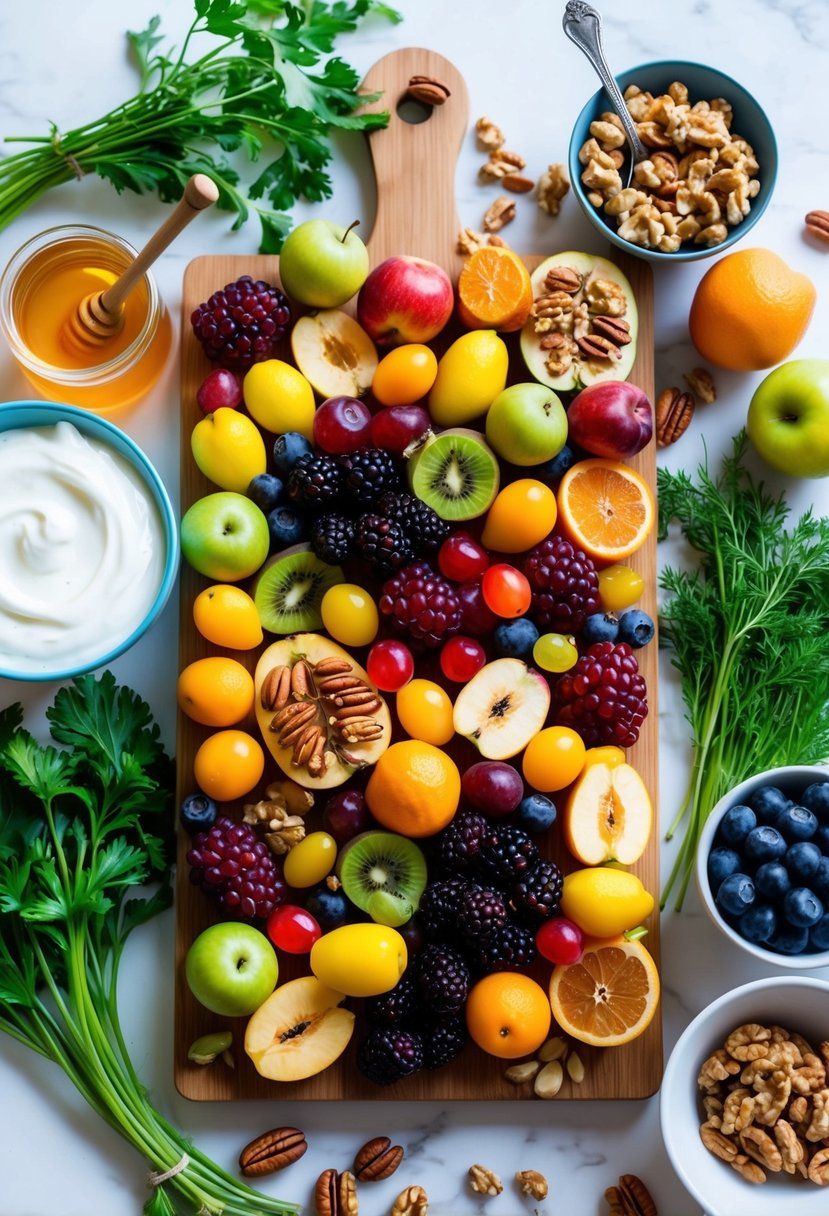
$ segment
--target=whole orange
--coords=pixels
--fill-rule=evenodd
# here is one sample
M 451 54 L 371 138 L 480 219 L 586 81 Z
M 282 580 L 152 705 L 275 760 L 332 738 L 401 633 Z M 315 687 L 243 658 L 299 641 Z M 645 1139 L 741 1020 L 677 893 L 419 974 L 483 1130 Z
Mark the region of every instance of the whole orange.
M 224 729 L 211 734 L 199 747 L 194 758 L 194 776 L 197 784 L 204 793 L 220 802 L 235 800 L 250 792 L 261 779 L 264 769 L 264 753 L 259 743 L 247 732 L 236 729 Z
M 689 319 L 690 336 L 699 353 L 710 362 L 729 370 L 748 371 L 766 369 L 784 361 L 799 343 L 809 323 L 816 299 L 815 287 L 807 276 L 794 270 L 774 252 L 761 248 L 749 248 L 725 255 L 709 269 L 698 284 L 691 307 Z
M 253 678 L 246 668 L 235 659 L 222 656 L 210 656 L 193 661 L 181 671 L 177 684 L 177 700 L 182 711 L 193 720 L 203 725 L 226 727 L 240 722 L 253 709 L 254 693 Z
M 467 1026 L 472 1040 L 484 1051 L 499 1058 L 512 1059 L 527 1055 L 537 1050 L 546 1039 L 551 1025 L 552 1013 L 549 999 L 543 988 L 529 977 L 520 973 L 508 971 L 489 974 L 477 982 L 469 992 L 466 1005 Z
M 424 837 L 438 832 L 450 822 L 459 804 L 461 783 L 459 770 L 453 760 L 436 746 L 419 740 L 411 739 L 392 744 L 376 762 L 365 791 L 366 801 L 373 816 L 385 827 L 409 837 Z

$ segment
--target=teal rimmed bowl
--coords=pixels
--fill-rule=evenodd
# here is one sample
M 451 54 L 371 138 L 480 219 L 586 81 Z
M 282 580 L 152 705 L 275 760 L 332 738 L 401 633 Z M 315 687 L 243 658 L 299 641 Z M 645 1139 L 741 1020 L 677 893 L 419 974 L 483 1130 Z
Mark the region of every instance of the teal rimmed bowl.
M 778 165 L 777 145 L 773 130 L 765 111 L 749 91 L 726 73 L 709 66 L 688 61 L 662 60 L 633 67 L 615 77 L 621 91 L 633 84 L 656 95 L 664 93 L 673 81 L 680 81 L 688 87 L 690 103 L 722 97 L 733 106 L 732 131 L 741 136 L 752 146 L 759 164 L 760 191 L 751 203 L 751 210 L 741 223 L 730 229 L 724 241 L 712 247 L 684 244 L 675 253 L 646 249 L 619 237 L 616 230 L 616 220 L 593 206 L 587 198 L 588 191 L 581 180 L 582 165 L 579 161 L 579 151 L 589 136 L 589 126 L 602 112 L 614 109 L 603 89 L 594 94 L 583 108 L 575 122 L 569 146 L 569 173 L 574 194 L 587 218 L 596 230 L 615 245 L 633 255 L 655 263 L 683 263 L 720 255 L 746 236 L 763 214 L 770 201 L 776 180 Z
M 75 659 L 65 653 L 55 654 L 53 663 L 45 655 L 41 660 L 28 654 L 22 659 L 12 653 L 9 646 L 4 650 L 0 638 L 0 677 L 29 682 L 59 681 L 68 679 L 106 665 L 132 647 L 156 621 L 168 601 L 178 572 L 179 550 L 177 520 L 163 482 L 145 453 L 126 433 L 100 416 L 73 406 L 45 401 L 18 401 L 0 404 L 0 435 L 14 430 L 53 427 L 60 422 L 69 422 L 84 436 L 106 447 L 128 464 L 146 493 L 155 510 L 163 551 L 150 574 L 156 585 L 147 588 L 146 597 L 149 603 L 141 618 L 125 626 L 122 633 L 106 638 L 102 636 L 100 650 L 94 650 L 94 643 L 81 649 Z M 11 539 L 6 544 L 23 543 Z

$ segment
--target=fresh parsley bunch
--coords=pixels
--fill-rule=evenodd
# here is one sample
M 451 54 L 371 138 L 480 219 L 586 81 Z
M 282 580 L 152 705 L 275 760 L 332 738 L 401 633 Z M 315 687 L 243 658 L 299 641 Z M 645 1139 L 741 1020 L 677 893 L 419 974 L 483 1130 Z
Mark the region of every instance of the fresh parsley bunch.
M 681 906 L 690 879 L 702 826 L 719 799 L 738 783 L 762 771 L 784 765 L 817 763 L 829 757 L 829 520 L 807 512 L 789 527 L 789 508 L 783 496 L 773 496 L 755 481 L 743 463 L 748 438 L 741 432 L 716 478 L 703 465 L 694 479 L 686 473 L 657 470 L 660 540 L 674 521 L 698 558 L 699 566 L 690 571 L 667 567 L 659 579 L 667 595 L 660 615 L 661 639 L 672 651 L 693 736 L 693 764 L 689 787 L 667 836 L 670 840 L 687 816 L 686 833 L 662 896 L 662 907 L 678 882 L 677 909 Z
M 108 671 L 97 680 L 90 674 L 59 690 L 47 714 L 53 739 L 62 746 L 41 746 L 22 726 L 22 708 L 16 704 L 0 712 L 0 1029 L 61 1067 L 91 1107 L 147 1159 L 157 1174 L 164 1174 L 188 1157 L 187 1166 L 153 1189 L 144 1209 L 146 1216 L 172 1216 L 179 1211 L 214 1216 L 290 1216 L 298 1208 L 252 1191 L 199 1152 L 153 1107 L 129 1057 L 117 1014 L 118 968 L 129 933 L 169 905 L 174 773 L 147 704 L 131 689 L 118 686 Z
M 355 109 L 377 98 L 358 94 L 359 76 L 351 66 L 331 53 L 339 35 L 353 31 L 370 12 L 398 22 L 400 14 L 379 0 L 304 0 L 194 0 L 195 17 L 180 49 L 163 51 L 157 16 L 143 32 L 127 34 L 141 75 L 138 94 L 98 120 L 64 133 L 54 125 L 49 136 L 6 140 L 37 145 L 0 161 L 0 229 L 53 186 L 92 172 L 111 182 L 118 191 L 157 192 L 163 202 L 178 201 L 191 174 L 207 173 L 219 187 L 218 207 L 235 213 L 234 230 L 240 228 L 254 210 L 261 224 L 261 253 L 278 252 L 292 221 L 287 212 L 299 197 L 315 202 L 331 196 L 329 136 L 336 129 L 368 131 L 387 124 L 387 113 L 355 114 Z M 226 154 L 243 153 L 250 162 L 267 161 L 243 194 L 239 175 Z M 210 49 L 188 63 L 191 44 L 207 35 L 214 40 Z

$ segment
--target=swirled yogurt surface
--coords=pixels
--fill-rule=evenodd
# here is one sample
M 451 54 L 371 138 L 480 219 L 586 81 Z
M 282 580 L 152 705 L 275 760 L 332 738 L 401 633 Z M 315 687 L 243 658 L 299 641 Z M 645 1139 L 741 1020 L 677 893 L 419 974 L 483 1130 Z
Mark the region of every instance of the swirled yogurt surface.
M 161 515 L 139 473 L 107 444 L 84 435 L 71 423 L 62 421 L 53 426 L 15 429 L 0 433 L 0 667 L 23 674 L 49 673 L 99 660 L 126 639 L 145 617 L 161 585 L 167 553 Z

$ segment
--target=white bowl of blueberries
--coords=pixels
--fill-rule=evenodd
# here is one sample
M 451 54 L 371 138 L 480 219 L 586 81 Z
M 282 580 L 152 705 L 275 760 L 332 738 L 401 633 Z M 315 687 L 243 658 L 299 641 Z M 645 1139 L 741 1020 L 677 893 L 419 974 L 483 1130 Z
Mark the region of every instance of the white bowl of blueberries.
M 829 766 L 788 766 L 766 771 L 742 783 L 721 799 L 709 815 L 700 838 L 696 864 L 697 885 L 706 911 L 726 936 L 755 957 L 778 967 L 806 970 L 829 966 Z

